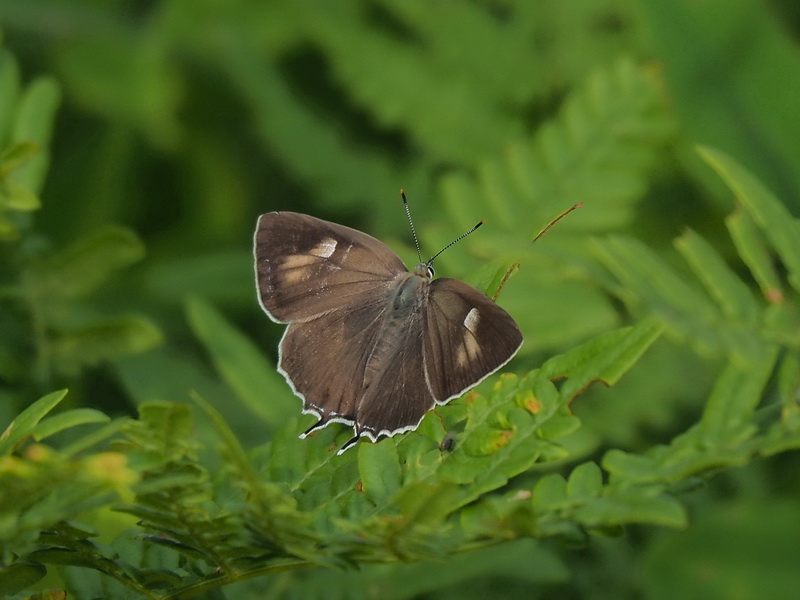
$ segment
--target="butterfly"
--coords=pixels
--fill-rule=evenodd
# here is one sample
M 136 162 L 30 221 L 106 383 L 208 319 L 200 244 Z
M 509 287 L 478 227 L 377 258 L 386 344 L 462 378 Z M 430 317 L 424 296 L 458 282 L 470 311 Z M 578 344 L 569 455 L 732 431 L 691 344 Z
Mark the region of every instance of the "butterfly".
M 278 369 L 296 395 L 303 400 L 302 412 L 319 418 L 301 437 L 335 422 L 353 427 L 355 436 L 339 450 L 340 455 L 364 436 L 373 442 L 417 428 L 426 412 L 459 396 L 505 365 L 522 345 L 522 334 L 512 317 L 486 295 L 466 283 L 450 278 L 434 278 L 433 261 L 439 254 L 409 270 L 390 248 L 367 233 L 307 215 L 291 212 L 269 212 L 259 217 L 254 239 L 254 250 L 257 290 L 261 306 L 272 321 L 288 324 L 279 345 Z

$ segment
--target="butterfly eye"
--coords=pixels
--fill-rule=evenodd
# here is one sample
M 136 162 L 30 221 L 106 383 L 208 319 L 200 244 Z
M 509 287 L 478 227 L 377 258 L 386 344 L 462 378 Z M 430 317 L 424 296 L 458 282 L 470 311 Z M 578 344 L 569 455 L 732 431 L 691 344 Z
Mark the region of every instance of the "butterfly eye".
M 435 274 L 434 268 L 432 266 L 428 265 L 427 268 L 428 277 L 433 278 Z

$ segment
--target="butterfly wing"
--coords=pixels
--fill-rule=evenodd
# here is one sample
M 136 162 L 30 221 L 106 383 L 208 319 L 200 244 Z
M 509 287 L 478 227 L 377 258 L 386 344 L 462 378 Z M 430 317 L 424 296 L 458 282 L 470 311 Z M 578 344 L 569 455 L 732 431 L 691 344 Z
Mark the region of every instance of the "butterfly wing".
M 368 388 L 365 389 L 356 408 L 357 416 L 355 427 L 357 436 L 367 436 L 374 441 L 383 436 L 390 436 L 416 428 L 426 413 L 435 406 L 435 399 L 425 377 L 423 352 L 425 339 L 423 298 L 419 298 L 417 310 L 413 311 L 403 329 L 397 333 L 394 344 L 384 358 L 380 372 L 374 376 Z
M 478 290 L 458 280 L 446 278 L 441 278 L 432 282 L 425 314 L 424 340 L 425 376 L 435 401 L 442 404 L 455 397 L 459 396 L 507 363 L 521 347 L 522 335 L 514 320 L 507 312 Z
M 306 322 L 297 322 L 289 325 L 279 345 L 279 370 L 304 402 L 303 412 L 316 415 L 321 421 L 313 428 L 323 427 L 332 421 L 354 425 L 357 418 L 357 404 L 364 392 L 365 374 L 368 362 L 382 332 L 380 324 L 388 307 L 386 293 L 382 290 L 365 298 L 344 310 L 333 311 Z
M 443 278 L 435 280 L 426 287 L 396 346 L 391 360 L 386 361 L 384 370 L 364 395 L 357 409 L 356 434 L 369 436 L 373 441 L 384 435 L 391 435 L 416 428 L 426 413 L 438 403 L 443 404 L 475 385 L 507 363 L 521 346 L 522 334 L 508 313 L 476 289 L 458 280 Z
M 260 216 L 255 235 L 254 246 L 258 292 L 261 304 L 268 316 L 276 321 L 289 323 L 279 346 L 279 370 L 297 395 L 304 400 L 304 413 L 316 414 L 321 426 L 333 421 L 355 424 L 355 404 L 361 396 L 367 361 L 380 332 L 379 323 L 388 306 L 398 276 L 409 273 L 402 262 L 388 247 L 371 236 L 350 228 L 294 212 L 273 212 Z
M 331 311 L 350 307 L 377 293 L 386 294 L 386 283 L 399 274 L 407 272 L 406 267 L 393 251 L 375 238 L 354 229 L 305 215 L 291 212 L 273 212 L 260 216 L 255 234 L 254 245 L 256 276 L 260 302 L 267 315 L 276 322 L 308 321 Z

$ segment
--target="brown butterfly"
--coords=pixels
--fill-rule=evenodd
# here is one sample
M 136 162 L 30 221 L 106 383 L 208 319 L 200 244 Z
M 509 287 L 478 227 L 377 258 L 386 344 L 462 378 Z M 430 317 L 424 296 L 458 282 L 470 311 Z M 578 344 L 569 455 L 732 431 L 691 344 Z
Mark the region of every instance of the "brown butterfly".
M 397 255 L 383 243 L 361 231 L 306 215 L 290 212 L 270 212 L 259 217 L 254 243 L 257 286 L 261 306 L 273 321 L 289 324 L 279 344 L 279 371 L 303 402 L 303 413 L 314 415 L 320 420 L 300 437 L 336 421 L 354 427 L 355 437 L 339 450 L 340 454 L 364 436 L 373 441 L 417 428 L 427 411 L 462 394 L 507 363 L 522 345 L 522 334 L 511 316 L 480 291 L 456 279 L 434 278 L 432 263 L 438 254 L 409 271 Z

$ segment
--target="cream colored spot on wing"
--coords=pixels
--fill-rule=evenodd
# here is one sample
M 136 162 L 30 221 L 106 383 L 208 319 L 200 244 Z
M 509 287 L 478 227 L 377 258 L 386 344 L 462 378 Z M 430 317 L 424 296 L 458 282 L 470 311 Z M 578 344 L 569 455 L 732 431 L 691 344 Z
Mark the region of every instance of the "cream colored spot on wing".
M 308 277 L 311 271 L 305 267 L 321 263 L 321 259 L 329 258 L 336 250 L 338 242 L 335 239 L 326 237 L 305 253 L 286 256 L 282 261 L 280 267 L 284 282 L 291 285 L 301 283 Z
M 480 357 L 481 350 L 475 338 L 468 334 L 464 337 L 463 344 L 457 348 L 456 357 L 456 362 L 459 367 L 466 368 Z
M 319 257 L 308 254 L 287 255 L 283 260 L 281 266 L 281 270 L 301 269 L 306 266 L 319 262 Z
M 456 355 L 457 365 L 464 368 L 478 359 L 481 353 L 481 349 L 477 339 L 477 327 L 479 320 L 479 314 L 477 309 L 473 308 L 467 314 L 463 322 L 465 329 L 463 337 L 463 343 L 458 347 Z
M 313 264 L 318 263 L 320 258 L 306 254 L 298 254 L 296 255 L 290 255 L 284 258 L 280 267 L 280 273 L 284 283 L 290 285 L 294 285 L 303 282 L 310 272 L 307 267 Z
M 337 245 L 337 241 L 332 238 L 325 238 L 308 252 L 314 256 L 322 258 L 329 258 L 335 252 Z
M 477 327 L 479 320 L 479 313 L 477 308 L 472 308 L 467 314 L 463 322 L 464 327 L 472 333 L 476 335 L 477 333 Z
M 466 350 L 464 346 L 458 346 L 456 354 L 456 364 L 460 367 L 465 367 L 467 363 L 467 357 Z

